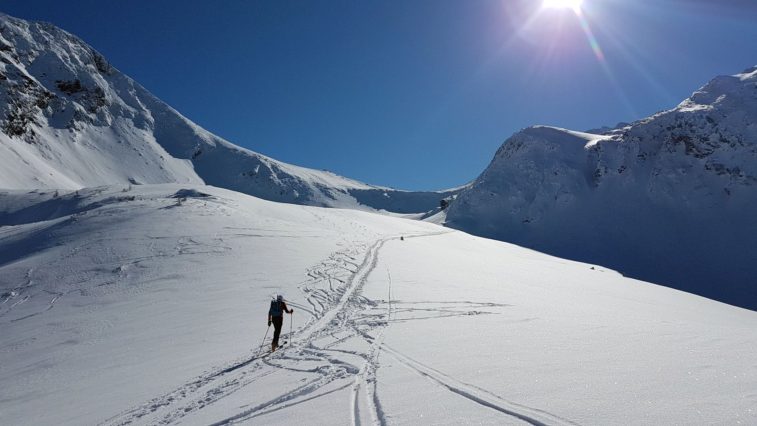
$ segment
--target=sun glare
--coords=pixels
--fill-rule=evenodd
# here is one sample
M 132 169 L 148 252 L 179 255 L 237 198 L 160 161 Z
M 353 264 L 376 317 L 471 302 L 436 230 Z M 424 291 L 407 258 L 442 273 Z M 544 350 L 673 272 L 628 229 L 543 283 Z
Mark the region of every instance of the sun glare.
M 572 9 L 575 11 L 580 11 L 583 0 L 543 0 L 543 7 L 546 8 Z

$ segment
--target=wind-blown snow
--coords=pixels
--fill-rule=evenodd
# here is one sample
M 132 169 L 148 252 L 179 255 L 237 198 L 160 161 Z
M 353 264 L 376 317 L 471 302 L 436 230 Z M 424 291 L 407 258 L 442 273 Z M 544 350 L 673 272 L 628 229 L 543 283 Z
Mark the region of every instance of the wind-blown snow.
M 641 121 L 596 135 L 540 126 L 529 128 L 516 134 L 503 144 L 488 167 L 475 182 L 457 196 L 446 213 L 446 225 L 474 233 L 530 247 L 559 256 L 606 265 L 625 274 L 757 310 L 757 253 L 754 249 L 757 232 L 757 71 L 753 68 L 737 75 L 718 77 L 673 109 Z
M 606 268 L 568 261 L 426 223 L 355 211 L 274 203 L 207 186 L 161 185 L 104 187 L 67 193 L 47 191 L 2 193 L 0 201 L 0 328 L 0 424 L 290 424 L 440 423 L 541 424 L 749 424 L 757 421 L 757 352 L 757 313 L 625 277 Z M 295 310 L 291 338 L 288 317 L 283 330 L 289 343 L 271 357 L 256 358 L 265 334 L 268 299 L 281 291 Z

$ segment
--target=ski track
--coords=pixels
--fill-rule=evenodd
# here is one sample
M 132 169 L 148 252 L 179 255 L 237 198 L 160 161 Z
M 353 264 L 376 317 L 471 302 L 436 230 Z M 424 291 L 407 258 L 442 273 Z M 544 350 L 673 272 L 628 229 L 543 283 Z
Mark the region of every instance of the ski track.
M 383 350 L 389 354 L 403 365 L 418 374 L 447 390 L 481 405 L 511 416 L 535 426 L 554 425 L 576 425 L 578 424 L 550 413 L 546 411 L 507 401 L 497 395 L 479 387 L 462 382 L 425 364 L 419 362 L 384 344 Z
M 257 416 L 262 411 L 268 411 L 278 404 L 286 403 L 295 398 L 308 395 L 335 380 L 355 374 L 359 368 L 335 360 L 321 353 L 311 342 L 319 337 L 330 334 L 328 325 L 344 308 L 349 298 L 353 293 L 357 282 L 364 284 L 367 276 L 375 266 L 377 249 L 386 241 L 395 237 L 378 240 L 366 250 L 364 245 L 353 245 L 339 252 L 332 253 L 327 259 L 306 273 L 311 278 L 299 285 L 312 309 L 305 309 L 314 316 L 298 332 L 298 340 L 290 342 L 290 351 L 283 350 L 270 356 L 271 360 L 283 358 L 285 352 L 292 352 L 296 343 L 300 353 L 307 353 L 307 348 L 314 348 L 315 360 L 322 361 L 326 367 L 305 372 L 319 374 L 320 378 L 312 382 L 309 386 L 301 387 L 221 421 L 217 424 L 227 424 Z M 152 424 L 168 424 L 176 422 L 190 413 L 233 393 L 255 381 L 260 375 L 251 380 L 225 379 L 227 375 L 246 375 L 266 367 L 273 367 L 269 374 L 284 367 L 268 362 L 262 362 L 264 357 L 254 357 L 246 359 L 239 359 L 230 365 L 220 367 L 166 394 L 156 397 L 144 404 L 121 413 L 100 424 L 125 425 L 136 422 Z M 333 288 L 333 280 L 345 284 L 330 294 L 318 286 L 323 284 L 325 275 L 330 279 L 324 280 Z M 346 264 L 354 266 L 354 261 L 361 251 L 366 252 L 363 263 L 355 269 L 339 268 Z M 157 420 L 158 411 L 164 411 L 176 405 L 181 405 Z M 330 304 L 336 306 L 328 310 Z M 294 307 L 304 308 L 293 303 Z
M 173 424 L 186 420 L 187 416 L 279 371 L 290 371 L 307 375 L 311 378 L 295 388 L 274 397 L 242 406 L 241 411 L 211 424 L 216 425 L 235 424 L 292 407 L 337 392 L 349 389 L 350 418 L 353 425 L 369 424 L 384 425 L 387 421 L 378 393 L 377 372 L 381 353 L 385 352 L 409 369 L 454 394 L 506 415 L 534 425 L 576 425 L 570 421 L 540 410 L 507 401 L 488 391 L 460 381 L 413 359 L 383 344 L 385 328 L 393 322 L 430 319 L 464 315 L 496 314 L 485 309 L 507 307 L 508 305 L 467 301 L 455 302 L 404 302 L 392 299 L 392 279 L 388 268 L 388 299 L 384 302 L 373 301 L 361 295 L 362 290 L 379 261 L 378 253 L 384 244 L 400 236 L 377 239 L 373 244 L 354 244 L 333 253 L 326 259 L 306 272 L 307 279 L 298 285 L 309 306 L 289 302 L 292 306 L 310 314 L 311 318 L 289 338 L 289 343 L 274 354 L 239 358 L 234 362 L 215 368 L 168 393 L 157 397 L 108 419 L 101 423 L 105 425 L 152 424 Z M 351 340 L 355 340 L 368 347 L 364 350 L 349 350 L 336 347 Z M 431 236 L 450 232 L 405 235 L 405 239 Z M 428 315 L 423 317 L 401 316 L 420 311 Z M 412 307 L 424 304 L 439 306 L 430 308 Z M 294 368 L 305 362 L 313 368 Z M 181 242 L 190 245 L 196 242 L 190 239 Z

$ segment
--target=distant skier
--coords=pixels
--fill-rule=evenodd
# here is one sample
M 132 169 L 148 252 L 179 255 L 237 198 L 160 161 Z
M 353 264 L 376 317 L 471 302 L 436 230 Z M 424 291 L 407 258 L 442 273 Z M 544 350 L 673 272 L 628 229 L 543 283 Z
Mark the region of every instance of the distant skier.
M 268 327 L 273 323 L 274 327 L 274 332 L 271 350 L 273 352 L 279 347 L 279 337 L 281 332 L 283 321 L 283 313 L 286 312 L 290 314 L 293 314 L 293 309 L 288 309 L 285 303 L 282 295 L 277 295 L 276 299 L 272 301 L 270 307 L 268 315 Z

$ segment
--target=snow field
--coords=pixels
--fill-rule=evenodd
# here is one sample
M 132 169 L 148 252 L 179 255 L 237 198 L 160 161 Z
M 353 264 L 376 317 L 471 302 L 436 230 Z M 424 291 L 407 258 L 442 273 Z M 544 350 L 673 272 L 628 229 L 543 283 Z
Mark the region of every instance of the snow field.
M 345 210 L 293 207 L 210 187 L 195 187 L 213 197 L 187 197 L 182 201 L 171 196 L 185 187 L 177 185 L 102 188 L 60 195 L 60 203 L 43 204 L 38 194 L 28 194 L 54 219 L 0 228 L 0 321 L 5 332 L 0 337 L 0 424 L 93 424 L 173 389 L 188 379 L 247 358 L 263 338 L 269 297 L 280 291 L 296 304 L 306 307 L 294 313 L 298 328 L 309 318 L 305 311 L 321 312 L 325 289 L 315 286 L 309 299 L 297 288 L 316 280 L 308 276 L 309 268 L 321 264 L 332 273 L 336 293 L 350 273 L 345 259 L 360 263 L 363 247 L 386 233 L 439 227 L 416 222 Z M 78 204 L 56 218 L 59 206 L 70 202 Z M 2 204 L 23 210 L 28 204 L 17 200 Z M 25 195 L 15 192 L 3 196 L 16 199 Z M 18 218 L 11 211 L 5 217 Z
M 569 261 L 455 232 L 435 237 L 386 244 L 378 268 L 391 270 L 394 312 L 385 333 L 378 388 L 384 411 L 404 414 L 399 423 L 411 423 L 410 419 L 447 424 L 488 421 L 483 415 L 502 408 L 546 424 L 751 424 L 757 420 L 757 342 L 755 313 L 674 290 L 626 278 L 603 268 Z M 480 400 L 478 410 L 452 409 L 464 399 Z M 386 285 L 379 285 L 364 294 L 371 299 L 385 297 Z M 512 420 L 499 416 L 492 424 Z M 415 373 L 415 381 L 408 378 L 407 373 Z
M 11 193 L 1 215 L 10 226 L 0 228 L 2 255 L 0 267 L 0 341 L 0 424 L 550 424 L 754 424 L 757 401 L 757 314 L 670 289 L 626 278 L 602 267 L 568 261 L 426 223 L 361 212 L 273 203 L 225 190 L 202 186 L 161 185 L 99 188 L 69 194 Z M 282 339 L 290 341 L 273 355 L 260 356 L 270 295 L 283 292 L 293 308 L 294 335 L 289 339 L 290 316 L 285 317 Z M 22 212 L 37 207 L 36 222 L 22 224 Z

